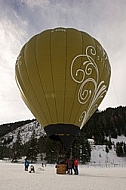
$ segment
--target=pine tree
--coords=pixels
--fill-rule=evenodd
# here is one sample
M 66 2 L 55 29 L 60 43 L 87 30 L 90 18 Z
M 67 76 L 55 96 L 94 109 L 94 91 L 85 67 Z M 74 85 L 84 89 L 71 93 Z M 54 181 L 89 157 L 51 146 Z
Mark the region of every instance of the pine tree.
M 126 143 L 124 141 L 124 155 L 126 155 Z
M 14 161 L 18 161 L 16 160 L 21 159 L 22 155 L 22 142 L 20 132 L 20 130 L 19 130 L 17 135 L 17 139 L 15 143 L 13 144 L 12 151 L 12 160 Z
M 82 130 L 75 139 L 73 143 L 72 150 L 72 157 L 75 158 L 77 157 L 82 163 L 85 163 L 90 161 L 91 155 L 91 148 L 89 143 L 86 137 L 86 135 L 83 130 Z
M 116 153 L 118 157 L 123 156 L 123 150 L 122 143 L 118 142 L 117 144 L 116 142 Z
M 31 138 L 28 144 L 28 147 L 27 158 L 32 161 L 30 162 L 32 163 L 37 161 L 38 147 L 37 139 L 35 137 L 35 131 L 33 131 Z
M 46 138 L 46 142 L 45 146 L 46 150 L 46 158 L 45 158 L 48 163 L 56 163 L 58 160 L 59 155 L 63 154 L 62 153 L 61 143 L 57 141 L 54 141 L 48 138 Z

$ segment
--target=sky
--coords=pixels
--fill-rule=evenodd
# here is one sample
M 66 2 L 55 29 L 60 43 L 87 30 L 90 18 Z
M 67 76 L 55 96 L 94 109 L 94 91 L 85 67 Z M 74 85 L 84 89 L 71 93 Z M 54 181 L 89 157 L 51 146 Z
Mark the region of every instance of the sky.
M 125 67 L 126 59 L 126 0 L 54 0 L 0 0 L 0 5 L 1 9 L 0 14 L 0 124 L 8 123 L 13 122 L 35 118 L 26 106 L 21 98 L 18 88 L 15 81 L 15 65 L 17 57 L 22 47 L 30 38 L 39 33 L 45 30 L 54 28 L 59 27 L 64 27 L 75 28 L 82 31 L 86 32 L 98 40 L 102 45 L 106 51 L 108 55 L 112 71 L 109 89 L 104 99 L 100 105 L 98 109 L 102 111 L 109 107 L 115 108 L 119 106 L 126 106 L 126 90 L 125 85 L 126 65 Z

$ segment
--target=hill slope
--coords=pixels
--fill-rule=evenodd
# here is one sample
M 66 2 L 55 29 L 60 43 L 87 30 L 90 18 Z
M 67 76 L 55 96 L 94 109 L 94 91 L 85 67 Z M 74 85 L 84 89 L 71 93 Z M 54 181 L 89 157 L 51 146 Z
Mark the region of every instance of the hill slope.
M 1 138 L 1 139 L 2 144 L 6 139 L 6 142 L 9 138 L 8 145 L 6 146 L 12 146 L 15 141 L 16 143 L 17 137 L 17 135 L 20 130 L 21 137 L 23 145 L 24 144 L 30 140 L 31 136 L 33 133 L 34 130 L 35 132 L 35 136 L 37 139 L 41 137 L 41 136 L 45 136 L 46 134 L 44 130 L 41 126 L 37 121 L 33 121 L 29 123 L 19 127 L 5 135 Z M 126 163 L 126 157 L 117 157 L 114 147 L 114 145 L 113 145 L 111 150 L 109 150 L 109 153 L 106 153 L 106 146 L 104 145 L 91 145 L 91 158 L 90 163 L 93 164 L 107 164 L 105 163 L 112 164 L 122 164 Z M 118 138 L 116 139 L 112 138 L 111 141 L 115 144 L 118 142 L 126 142 L 126 137 L 122 136 L 118 136 Z

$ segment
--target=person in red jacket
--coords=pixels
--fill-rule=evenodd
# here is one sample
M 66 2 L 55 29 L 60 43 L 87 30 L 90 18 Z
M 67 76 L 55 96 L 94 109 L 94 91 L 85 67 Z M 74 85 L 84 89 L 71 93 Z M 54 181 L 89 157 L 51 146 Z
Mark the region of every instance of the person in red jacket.
M 75 175 L 78 175 L 78 166 L 79 162 L 77 158 L 74 160 L 74 169 Z

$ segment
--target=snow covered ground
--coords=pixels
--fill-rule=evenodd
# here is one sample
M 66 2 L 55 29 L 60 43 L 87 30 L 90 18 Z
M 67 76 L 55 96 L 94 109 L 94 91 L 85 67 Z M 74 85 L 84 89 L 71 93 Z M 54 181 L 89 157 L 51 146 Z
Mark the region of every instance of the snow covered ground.
M 92 149 L 91 154 L 91 158 L 90 163 L 103 164 L 107 163 L 108 164 L 114 164 L 112 165 L 116 164 L 114 165 L 121 164 L 126 164 L 126 157 L 117 157 L 115 148 L 114 147 L 113 145 L 111 150 L 109 150 L 109 153 L 106 153 L 106 145 L 92 145 L 91 148 Z M 116 139 L 114 139 L 112 137 L 111 141 L 116 145 L 117 142 L 125 142 L 126 144 L 126 137 L 122 135 L 123 136 L 118 136 L 118 138 Z
M 44 171 L 39 170 L 41 166 L 41 164 L 34 164 L 36 171 L 35 173 L 30 173 L 26 171 L 24 171 L 24 164 L 4 163 L 6 162 L 1 161 L 0 164 L 0 190 L 125 190 L 126 188 L 126 167 L 119 166 L 117 167 L 101 167 L 87 166 L 83 166 L 79 165 L 79 174 L 78 176 L 74 175 L 70 175 L 66 174 L 67 175 L 56 174 L 56 170 L 54 166 L 55 165 L 47 165 L 44 170 Z

